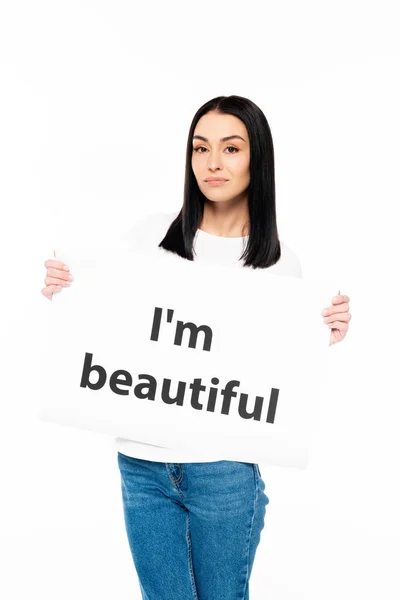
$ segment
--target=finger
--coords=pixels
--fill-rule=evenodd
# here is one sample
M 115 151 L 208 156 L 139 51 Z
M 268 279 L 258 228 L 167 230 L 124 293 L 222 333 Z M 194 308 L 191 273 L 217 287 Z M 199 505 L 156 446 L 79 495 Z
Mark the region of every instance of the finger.
M 349 296 L 345 295 L 341 294 L 343 295 L 339 295 L 332 298 L 332 303 L 335 304 L 339 304 L 345 302 L 349 302 L 350 300 Z
M 49 267 L 53 267 L 59 269 L 69 271 L 69 267 L 64 263 L 61 261 L 53 259 L 49 259 L 44 262 L 44 266 L 47 268 Z
M 62 279 L 54 277 L 50 277 L 46 276 L 44 280 L 45 285 L 48 286 L 53 284 L 59 286 L 68 287 L 71 285 L 72 281 L 67 281 L 64 279 Z
M 72 281 L 72 274 L 67 271 L 62 270 L 57 268 L 49 267 L 47 270 L 46 276 L 51 277 L 55 277 L 59 279 Z
M 328 311 L 323 315 L 326 316 L 340 313 L 349 312 L 349 307 L 348 303 L 344 303 L 337 305 L 333 305 L 326 309 L 324 309 Z
M 345 313 L 340 313 L 338 314 L 336 313 L 325 317 L 324 320 L 325 323 L 342 322 L 349 322 L 352 316 L 349 312 Z

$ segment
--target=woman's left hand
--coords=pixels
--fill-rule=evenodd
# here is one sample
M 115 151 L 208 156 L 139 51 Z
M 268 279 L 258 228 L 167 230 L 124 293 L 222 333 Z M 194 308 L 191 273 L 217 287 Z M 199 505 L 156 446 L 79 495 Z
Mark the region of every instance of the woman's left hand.
M 351 315 L 349 311 L 349 304 L 350 298 L 345 295 L 338 295 L 332 299 L 332 306 L 322 311 L 322 315 L 324 316 L 324 321 L 332 330 L 331 332 L 330 345 L 343 340 L 348 330 Z

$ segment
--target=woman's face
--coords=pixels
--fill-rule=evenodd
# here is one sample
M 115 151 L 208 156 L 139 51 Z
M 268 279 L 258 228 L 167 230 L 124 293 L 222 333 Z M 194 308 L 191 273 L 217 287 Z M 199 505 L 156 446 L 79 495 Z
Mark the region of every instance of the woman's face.
M 209 201 L 222 202 L 242 197 L 247 199 L 246 190 L 250 182 L 250 145 L 246 127 L 240 119 L 230 114 L 221 114 L 211 111 L 200 118 L 195 128 L 192 144 L 193 148 L 192 155 L 192 168 L 201 191 Z M 205 181 L 208 177 L 221 177 L 228 181 L 218 185 L 214 185 Z M 227 137 L 232 139 L 222 140 Z

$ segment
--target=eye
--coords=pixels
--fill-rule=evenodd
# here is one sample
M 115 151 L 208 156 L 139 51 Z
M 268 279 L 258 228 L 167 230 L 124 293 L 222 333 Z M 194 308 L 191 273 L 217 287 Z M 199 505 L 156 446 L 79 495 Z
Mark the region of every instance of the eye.
M 199 151 L 201 148 L 206 149 L 206 148 L 202 146 L 197 146 L 199 147 L 193 148 L 193 151 L 197 153 L 201 154 L 204 152 L 199 152 Z M 229 146 L 225 149 L 232 149 L 236 151 L 234 152 L 228 152 L 228 154 L 234 154 L 238 152 L 239 150 L 236 148 L 232 146 Z

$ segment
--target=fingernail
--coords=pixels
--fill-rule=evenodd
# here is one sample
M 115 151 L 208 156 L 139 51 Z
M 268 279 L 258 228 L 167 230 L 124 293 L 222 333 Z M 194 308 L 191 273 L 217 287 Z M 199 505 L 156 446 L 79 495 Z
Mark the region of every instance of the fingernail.
M 322 315 L 327 315 L 328 313 L 328 309 L 325 309 L 322 311 Z
M 73 276 L 70 274 L 69 274 L 68 278 L 71 282 L 73 280 Z
M 69 267 L 68 267 L 65 265 L 63 265 L 63 269 L 67 271 L 69 271 Z

